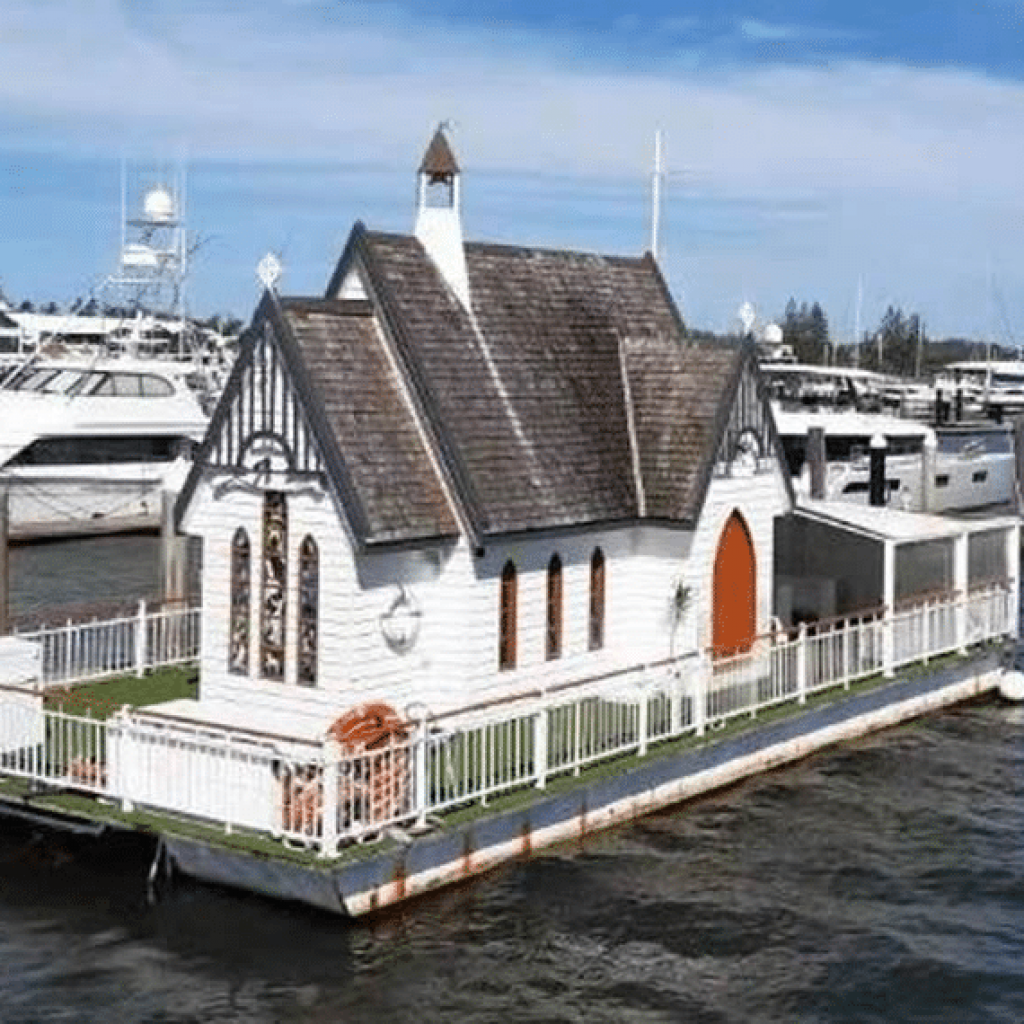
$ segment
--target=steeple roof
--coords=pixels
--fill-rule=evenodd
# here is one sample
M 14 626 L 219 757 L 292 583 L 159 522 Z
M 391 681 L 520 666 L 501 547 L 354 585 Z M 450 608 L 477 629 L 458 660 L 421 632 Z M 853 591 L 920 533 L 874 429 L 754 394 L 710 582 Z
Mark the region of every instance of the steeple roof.
M 443 127 L 439 126 L 429 144 L 419 168 L 419 173 L 427 175 L 432 179 L 439 179 L 443 180 L 459 173 L 459 167 L 446 136 Z

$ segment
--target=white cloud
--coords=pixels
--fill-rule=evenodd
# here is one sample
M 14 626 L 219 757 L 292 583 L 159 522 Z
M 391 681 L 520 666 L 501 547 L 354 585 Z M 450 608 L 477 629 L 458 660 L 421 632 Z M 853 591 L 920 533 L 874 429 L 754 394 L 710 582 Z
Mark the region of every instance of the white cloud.
M 152 5 L 147 20 L 138 21 L 112 0 L 6 0 L 0 26 L 0 111 L 92 146 L 99 132 L 107 140 L 188 140 L 192 152 L 276 158 L 336 156 L 344 160 L 407 161 L 439 118 L 452 117 L 460 126 L 459 144 L 470 164 L 610 176 L 645 173 L 654 125 L 663 126 L 675 164 L 725 187 L 753 188 L 858 185 L 921 189 L 953 195 L 965 188 L 992 189 L 1016 198 L 1024 141 L 1024 87 L 961 71 L 850 63 L 823 68 L 729 67 L 709 75 L 652 68 L 633 73 L 585 69 L 555 52 L 556 41 L 532 42 L 412 25 L 393 8 L 351 8 L 353 17 L 311 25 L 285 3 L 245 14 L 208 7 L 205 14 Z
M 744 19 L 739 22 L 738 27 L 742 35 L 750 39 L 761 41 L 785 41 L 797 38 L 804 34 L 804 30 L 798 26 L 776 23 L 770 23 L 754 19 Z
M 1024 85 L 953 68 L 924 69 L 859 61 L 811 67 L 729 65 L 701 71 L 677 61 L 624 70 L 621 55 L 581 54 L 567 37 L 475 31 L 415 22 L 398 6 L 381 4 L 320 5 L 293 0 L 243 7 L 224 4 L 119 4 L 112 0 L 5 0 L 0 10 L 0 124 L 16 125 L 28 144 L 117 152 L 134 144 L 160 153 L 185 142 L 195 159 L 218 154 L 232 160 L 328 160 L 371 167 L 413 167 L 436 121 L 450 117 L 458 123 L 457 145 L 466 170 L 584 178 L 584 191 L 604 178 L 643 185 L 650 168 L 654 128 L 663 128 L 676 203 L 705 196 L 758 198 L 769 209 L 783 197 L 828 197 L 839 206 L 856 210 L 872 196 L 888 197 L 872 207 L 898 217 L 902 196 L 928 202 L 938 225 L 945 207 L 983 196 L 995 223 L 1008 224 L 1024 210 Z M 788 251 L 819 265 L 830 234 L 772 236 L 763 217 L 755 225 Z M 747 37 L 780 40 L 803 29 L 748 20 Z M 751 249 L 748 277 L 768 276 L 755 262 L 772 258 L 763 246 Z M 773 267 L 772 287 L 801 273 L 796 263 Z M 20 143 L 10 130 L 2 140 L 8 149 Z M 887 221 L 862 216 L 883 234 Z

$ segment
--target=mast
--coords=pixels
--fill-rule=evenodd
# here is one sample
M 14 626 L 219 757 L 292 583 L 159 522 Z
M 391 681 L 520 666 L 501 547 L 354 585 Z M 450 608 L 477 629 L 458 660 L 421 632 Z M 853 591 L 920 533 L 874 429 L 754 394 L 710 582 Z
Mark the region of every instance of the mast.
M 854 340 L 854 366 L 859 368 L 860 325 L 863 294 L 863 281 L 862 276 L 859 276 L 855 311 Z
M 656 262 L 659 257 L 659 241 L 661 206 L 661 199 L 663 172 L 662 159 L 662 130 L 658 128 L 655 132 L 655 147 L 654 166 L 651 183 L 651 213 L 650 236 L 650 251 Z

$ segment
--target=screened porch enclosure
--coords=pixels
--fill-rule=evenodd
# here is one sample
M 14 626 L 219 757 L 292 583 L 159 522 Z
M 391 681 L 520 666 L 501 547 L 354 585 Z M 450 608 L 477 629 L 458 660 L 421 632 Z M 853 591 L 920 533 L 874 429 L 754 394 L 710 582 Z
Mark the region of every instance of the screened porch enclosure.
M 774 617 L 785 627 L 907 607 L 969 593 L 988 586 L 1004 586 L 1017 594 L 1019 569 L 1019 526 L 1013 517 L 962 520 L 833 502 L 810 502 L 775 522 L 775 582 L 773 600 Z

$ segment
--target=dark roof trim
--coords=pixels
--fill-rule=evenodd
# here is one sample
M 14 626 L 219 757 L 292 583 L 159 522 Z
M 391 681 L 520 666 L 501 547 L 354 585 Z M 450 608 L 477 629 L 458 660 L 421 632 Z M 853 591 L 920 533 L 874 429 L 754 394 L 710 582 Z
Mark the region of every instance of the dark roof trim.
M 440 471 L 445 492 L 454 505 L 457 518 L 467 534 L 470 544 L 475 547 L 486 530 L 480 503 L 476 497 L 468 474 L 444 429 L 442 415 L 433 397 L 416 360 L 401 317 L 392 303 L 388 287 L 376 262 L 371 248 L 366 242 L 367 229 L 360 223 L 356 224 L 345 253 L 350 259 L 359 258 L 370 279 L 370 292 L 378 307 L 381 326 L 395 358 L 399 364 L 416 419 L 426 435 L 431 452 Z M 344 276 L 348 269 L 340 264 L 335 276 Z
M 491 534 L 481 538 L 478 550 L 485 549 L 488 545 L 500 543 L 514 544 L 517 540 L 524 539 L 536 540 L 546 538 L 554 540 L 586 535 L 596 530 L 613 531 L 624 529 L 641 529 L 650 527 L 683 533 L 695 530 L 697 521 L 678 518 L 649 517 L 643 518 L 627 516 L 622 517 L 509 531 Z
M 666 303 L 676 323 L 680 338 L 684 340 L 689 336 L 681 313 L 676 304 L 658 263 L 654 256 L 649 251 L 644 253 L 641 262 L 650 269 L 664 297 Z
M 197 486 L 210 451 L 223 427 L 236 395 L 240 392 L 243 375 L 253 361 L 255 350 L 261 339 L 258 329 L 263 322 L 271 325 L 279 355 L 293 386 L 297 392 L 307 420 L 307 425 L 320 449 L 327 471 L 328 484 L 346 514 L 358 548 L 365 548 L 369 524 L 341 456 L 321 402 L 309 378 L 295 340 L 276 294 L 268 290 L 260 301 L 247 334 L 246 342 L 236 362 L 187 479 L 176 504 L 175 517 L 176 528 L 180 526 Z
M 272 324 L 280 355 L 300 399 L 308 420 L 308 426 L 319 446 L 327 471 L 328 483 L 346 514 L 357 546 L 364 548 L 370 531 L 369 521 L 344 462 L 321 400 L 310 379 L 298 345 L 277 296 L 270 292 L 270 300 L 266 305 L 266 315 Z
M 233 398 L 240 391 L 240 382 L 246 370 L 252 361 L 256 342 L 255 327 L 266 299 L 265 296 L 255 311 L 249 327 L 242 335 L 240 349 L 198 450 L 194 457 L 192 465 L 175 503 L 174 517 L 175 531 L 179 530 L 202 475 L 202 470 L 229 413 Z
M 765 411 L 773 446 L 773 453 L 783 478 L 791 509 L 795 501 L 795 495 L 767 397 L 759 371 L 756 349 L 752 341 L 743 341 L 737 347 L 738 354 L 731 376 L 716 414 L 713 440 L 705 451 L 699 477 L 699 494 L 694 515 L 695 520 L 699 518 L 705 502 L 716 463 L 743 375 L 748 366 L 752 367 L 756 382 L 758 397 Z
M 325 291 L 325 299 L 335 299 L 353 262 L 353 255 L 356 238 L 365 235 L 367 229 L 361 220 L 357 220 L 353 226 L 341 255 L 330 278 Z

